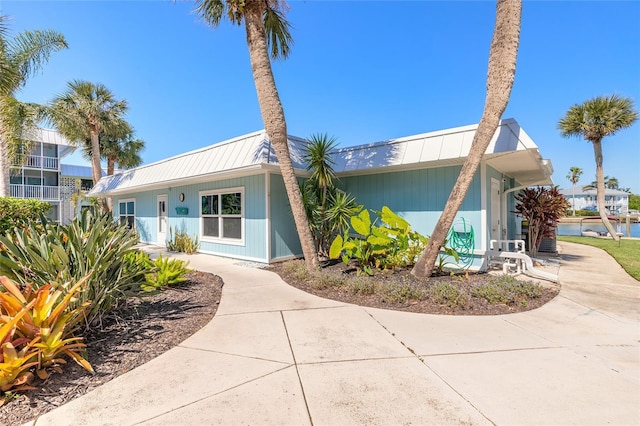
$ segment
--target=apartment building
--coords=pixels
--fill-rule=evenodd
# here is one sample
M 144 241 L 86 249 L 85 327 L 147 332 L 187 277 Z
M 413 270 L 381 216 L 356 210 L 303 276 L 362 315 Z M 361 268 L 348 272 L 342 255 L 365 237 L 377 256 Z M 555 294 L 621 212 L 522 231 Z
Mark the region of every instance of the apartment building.
M 61 160 L 75 150 L 74 145 L 56 131 L 49 129 L 39 129 L 35 134 L 31 146 L 31 152 L 27 155 L 23 165 L 13 165 L 11 169 L 10 184 L 10 196 L 15 198 L 36 199 L 50 203 L 51 207 L 48 215 L 50 219 L 58 221 L 64 224 L 68 223 L 87 202 L 74 195 L 91 189 L 93 185 L 91 167 L 85 166 L 75 166 L 62 164 Z

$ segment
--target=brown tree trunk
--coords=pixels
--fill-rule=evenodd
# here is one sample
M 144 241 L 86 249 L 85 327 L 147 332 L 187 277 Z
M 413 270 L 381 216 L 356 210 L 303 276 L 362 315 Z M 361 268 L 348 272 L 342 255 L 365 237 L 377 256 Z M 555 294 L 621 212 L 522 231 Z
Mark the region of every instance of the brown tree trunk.
M 301 195 L 289 153 L 286 120 L 275 82 L 268 53 L 266 35 L 263 21 L 264 3 L 260 1 L 247 1 L 244 15 L 247 41 L 254 80 L 259 104 L 265 128 L 276 154 L 293 214 L 305 261 L 308 270 L 316 269 L 319 265 L 317 254 L 304 208 Z
M 609 221 L 605 205 L 605 189 L 603 165 L 603 158 L 601 140 L 596 141 L 592 141 L 594 149 L 594 153 L 596 165 L 596 179 L 597 205 L 600 216 L 605 227 L 611 236 L 617 242 L 620 238 Z
M 493 37 L 490 50 L 487 80 L 487 92 L 483 114 L 473 139 L 472 146 L 446 204 L 426 247 L 411 273 L 418 277 L 429 277 L 432 273 L 438 254 L 444 243 L 447 234 L 462 203 L 485 152 L 498 127 L 502 115 L 508 103 L 515 76 L 516 63 L 519 41 L 522 4 L 521 0 L 498 0 L 496 10 L 496 19 Z M 483 189 L 486 182 L 482 182 Z
M 0 133 L 0 172 L 2 175 L 0 178 L 0 197 L 10 197 L 10 162 L 7 143 L 3 139 Z
M 92 173 L 94 185 L 101 179 L 102 173 L 100 159 L 99 131 L 99 130 L 96 126 L 90 132 L 91 145 L 92 165 Z M 102 207 L 105 212 L 110 212 L 109 206 L 106 199 L 104 197 L 101 201 Z

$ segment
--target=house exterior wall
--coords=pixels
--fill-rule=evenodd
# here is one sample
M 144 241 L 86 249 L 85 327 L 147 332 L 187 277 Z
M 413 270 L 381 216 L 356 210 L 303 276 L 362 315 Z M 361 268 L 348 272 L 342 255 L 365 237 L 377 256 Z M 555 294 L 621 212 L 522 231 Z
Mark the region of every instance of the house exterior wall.
M 168 225 L 174 232 L 178 230 L 187 232 L 191 237 L 198 236 L 200 243 L 200 252 L 263 262 L 267 262 L 267 234 L 266 185 L 265 173 L 250 176 L 161 189 L 114 196 L 114 217 L 119 218 L 119 202 L 125 200 L 135 200 L 135 226 L 142 242 L 164 244 L 158 241 L 158 229 L 157 196 L 166 194 L 168 198 L 167 210 L 168 214 Z M 244 236 L 242 244 L 235 244 L 206 241 L 202 239 L 200 224 L 200 191 L 221 190 L 228 188 L 241 188 L 244 195 L 243 213 L 244 225 Z M 185 215 L 177 215 L 176 207 L 187 208 L 189 212 Z M 184 201 L 180 202 L 179 195 L 184 193 Z
M 273 173 L 269 175 L 269 192 L 270 196 L 269 200 L 270 216 L 270 261 L 289 258 L 302 255 L 302 250 L 292 213 L 285 186 L 281 175 Z
M 462 166 L 443 167 L 356 176 L 340 177 L 342 189 L 356 197 L 357 202 L 372 210 L 379 210 L 385 205 L 408 221 L 413 229 L 424 235 L 430 235 L 434 228 L 448 199 Z M 474 228 L 474 249 L 484 251 L 482 235 L 487 232 L 482 217 L 483 202 L 481 173 L 479 171 L 474 178 L 454 222 L 454 226 L 463 219 Z M 476 254 L 471 267 L 480 268 L 483 263 L 483 257 Z M 490 190 L 490 180 L 487 176 L 487 180 Z

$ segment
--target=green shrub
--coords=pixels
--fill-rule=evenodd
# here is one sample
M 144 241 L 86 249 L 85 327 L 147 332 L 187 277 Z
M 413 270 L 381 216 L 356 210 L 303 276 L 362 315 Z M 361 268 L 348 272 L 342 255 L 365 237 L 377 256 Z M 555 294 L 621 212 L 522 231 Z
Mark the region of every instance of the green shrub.
M 176 230 L 175 236 L 173 235 L 172 227 L 169 228 L 170 237 L 166 244 L 167 250 L 175 252 L 183 252 L 187 254 L 192 254 L 197 252 L 199 248 L 200 244 L 197 235 L 192 239 L 188 233 L 184 230 Z
M 324 271 L 320 271 L 314 274 L 310 284 L 315 288 L 320 289 L 343 287 L 346 283 L 346 278 L 343 274 L 339 273 L 333 273 Z
M 298 260 L 293 260 L 285 263 L 284 267 L 285 271 L 286 271 L 292 275 L 297 279 L 302 280 L 307 280 L 311 278 L 311 274 L 307 269 L 304 260 L 296 259 Z
M 469 305 L 469 294 L 461 290 L 456 286 L 447 282 L 437 282 L 429 287 L 428 292 L 430 298 L 436 303 L 452 307 L 460 306 L 465 307 Z
M 50 208 L 50 203 L 32 199 L 20 199 L 0 197 L 0 235 L 4 234 L 15 227 L 23 228 L 34 222 L 38 221 L 40 216 L 46 214 Z
M 186 281 L 185 275 L 190 271 L 187 267 L 189 263 L 178 259 L 164 258 L 160 255 L 153 263 L 155 270 L 145 276 L 146 282 L 140 285 L 141 289 L 145 291 L 152 291 L 161 289 L 166 286 L 180 283 Z
M 542 294 L 542 287 L 538 284 L 531 281 L 521 281 L 512 276 L 506 275 L 500 275 L 489 278 L 485 283 L 480 284 L 472 289 L 472 296 L 483 298 L 491 304 L 504 304 L 525 303 L 528 299 L 539 298 Z
M 355 295 L 370 295 L 375 294 L 376 290 L 376 285 L 374 281 L 370 278 L 363 276 L 355 276 L 348 279 L 346 283 L 346 289 L 350 292 Z
M 399 283 L 395 282 L 387 285 L 382 285 L 380 289 L 382 296 L 382 300 L 388 303 L 405 303 L 410 300 L 424 300 L 428 294 L 425 289 L 416 285 L 408 283 Z
M 95 216 L 88 210 L 76 218 L 67 226 L 49 222 L 41 215 L 41 223 L 32 223 L 24 229 L 17 229 L 5 236 L 0 235 L 0 275 L 6 275 L 24 284 L 31 282 L 36 289 L 52 282 L 76 282 L 87 275 L 85 287 L 70 305 L 72 309 L 88 301 L 92 302 L 86 318 L 86 327 L 99 321 L 104 314 L 117 307 L 120 302 L 126 298 L 130 291 L 136 289 L 140 276 L 148 272 L 139 268 L 129 269 L 126 254 L 134 249 L 136 242 L 135 233 L 114 221 L 110 215 Z
M 133 282 L 142 283 L 146 280 L 145 275 L 153 271 L 155 267 L 148 254 L 140 250 L 134 249 L 124 254 L 123 261 L 123 266 L 128 275 L 133 275 Z

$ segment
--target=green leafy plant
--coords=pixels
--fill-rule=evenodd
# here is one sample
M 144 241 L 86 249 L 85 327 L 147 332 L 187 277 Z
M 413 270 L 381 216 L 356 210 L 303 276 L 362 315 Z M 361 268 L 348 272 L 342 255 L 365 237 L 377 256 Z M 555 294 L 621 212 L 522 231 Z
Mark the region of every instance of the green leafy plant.
M 30 223 L 37 222 L 40 216 L 47 213 L 50 208 L 50 203 L 32 199 L 28 199 L 8 198 L 0 197 L 0 235 L 15 228 L 24 228 Z
M 467 307 L 470 301 L 468 293 L 461 290 L 456 286 L 450 283 L 444 282 L 438 282 L 428 288 L 428 293 L 434 302 L 451 307 L 461 306 L 462 307 Z
M 167 241 L 166 246 L 169 251 L 178 252 L 183 252 L 187 254 L 192 254 L 197 252 L 199 248 L 200 244 L 197 236 L 193 238 L 184 230 L 176 230 L 174 237 L 173 232 L 171 225 L 169 228 L 169 233 L 170 235 Z
M 178 259 L 164 258 L 160 255 L 153 263 L 155 271 L 146 275 L 146 282 L 140 286 L 143 291 L 153 291 L 161 289 L 164 287 L 186 281 L 185 275 L 190 271 L 187 267 L 189 263 Z
M 411 230 L 409 223 L 386 206 L 383 206 L 380 212 L 376 212 L 382 223 L 381 227 L 375 225 L 372 221 L 368 210 L 363 210 L 351 217 L 351 227 L 358 235 L 352 238 L 347 231 L 342 235 L 338 235 L 331 244 L 329 254 L 332 259 L 341 258 L 347 265 L 352 258 L 356 260 L 358 267 L 358 272 L 363 272 L 369 275 L 373 275 L 373 268 L 382 269 L 409 266 L 413 264 L 427 243 L 428 239 L 417 232 Z
M 408 283 L 394 283 L 396 282 L 390 284 L 381 286 L 382 300 L 388 303 L 405 303 L 410 300 L 424 300 L 427 296 L 426 290 L 422 287 Z
M 110 215 L 95 216 L 89 211 L 85 211 L 67 226 L 47 221 L 42 215 L 40 224 L 32 223 L 24 229 L 16 229 L 8 235 L 0 235 L 0 272 L 23 284 L 31 283 L 36 289 L 51 283 L 76 282 L 87 276 L 86 285 L 71 302 L 72 309 L 81 305 L 88 301 L 92 302 L 86 318 L 85 327 L 99 322 L 103 315 L 116 307 L 129 293 L 137 288 L 139 277 L 149 272 L 138 268 L 128 269 L 126 254 L 134 249 L 137 239 L 136 235 L 124 226 L 114 221 Z

